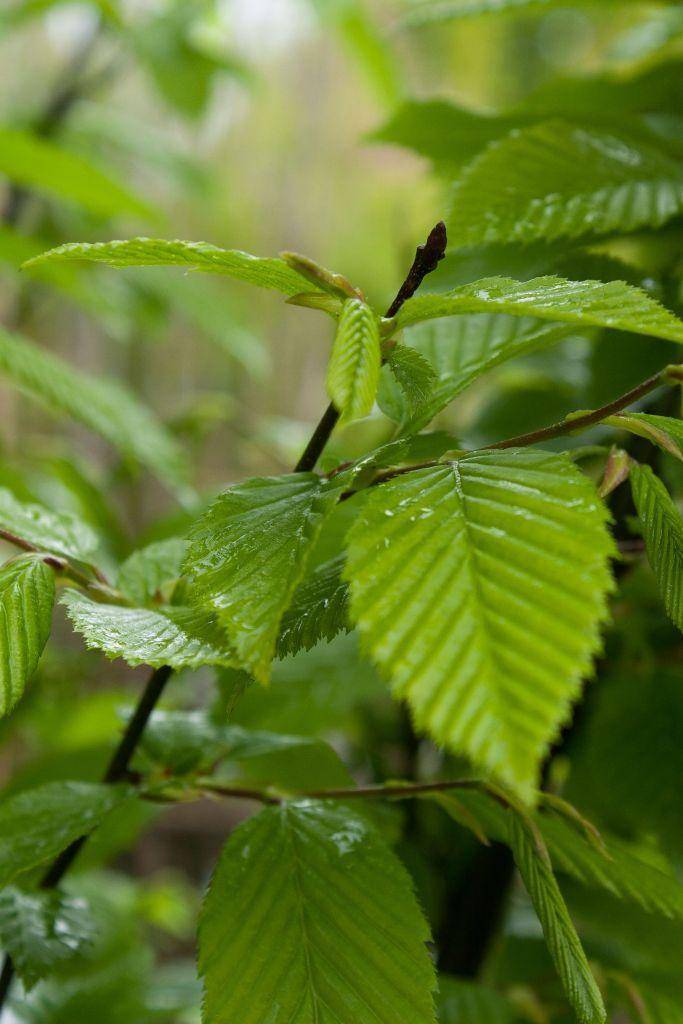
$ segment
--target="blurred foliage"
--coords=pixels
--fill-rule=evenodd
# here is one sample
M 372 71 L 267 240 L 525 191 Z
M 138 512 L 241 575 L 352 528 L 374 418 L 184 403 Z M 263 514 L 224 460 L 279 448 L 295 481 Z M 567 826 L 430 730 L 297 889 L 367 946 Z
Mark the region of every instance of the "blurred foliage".
M 279 306 L 270 294 L 251 302 L 242 284 L 185 271 L 48 264 L 21 272 L 22 261 L 63 242 L 161 234 L 273 255 L 284 249 L 306 252 L 344 273 L 383 309 L 394 294 L 426 229 L 444 215 L 457 243 L 432 279 L 440 291 L 498 274 L 524 281 L 546 274 L 638 284 L 680 315 L 683 310 L 683 15 L 679 4 L 468 0 L 89 0 L 6 0 L 0 15 L 4 94 L 0 102 L 1 483 L 19 500 L 78 516 L 98 538 L 98 564 L 153 615 L 179 575 L 178 538 L 225 481 L 290 469 L 321 410 L 332 332 L 310 310 Z M 300 789 L 452 776 L 471 769 L 414 733 L 403 707 L 393 702 L 352 632 L 276 661 L 267 691 L 231 668 L 182 670 L 172 683 L 133 767 L 160 782 L 174 774 L 180 803 L 171 810 L 151 802 L 123 805 L 100 825 L 62 888 L 87 907 L 93 941 L 54 962 L 30 994 L 17 987 L 10 1008 L 20 1024 L 197 1022 L 200 1000 L 193 953 L 198 888 L 206 884 L 219 847 L 243 812 L 218 801 L 183 802 L 200 767 L 220 784 Z M 624 487 L 609 498 L 622 553 L 613 622 L 586 696 L 546 772 L 546 783 L 675 887 L 683 870 L 681 637 L 666 617 L 642 551 L 632 500 Z M 416 801 L 367 810 L 409 869 L 432 927 L 443 1024 L 560 1024 L 570 1018 L 534 913 L 499 845 L 479 845 L 477 811 Z M 417 461 L 461 445 L 480 446 L 606 402 L 675 358 L 676 344 L 609 329 L 548 325 L 473 312 L 443 335 L 443 320 L 413 330 L 411 344 L 448 392 L 413 448 Z M 40 783 L 98 779 L 141 687 L 141 676 L 82 649 L 58 612 L 47 652 L 11 719 L 0 721 L 3 797 L 10 800 Z M 562 873 L 560 883 L 614 1022 L 682 1024 L 681 917 L 629 903 Z M 338 428 L 322 462 L 326 470 L 390 440 L 416 411 L 384 367 L 378 401 L 365 418 Z M 679 509 L 683 496 L 681 464 L 637 436 L 619 432 L 617 441 L 663 476 Z M 313 563 L 324 567 L 336 556 L 351 513 L 342 504 L 318 539 Z M 615 431 L 600 424 L 569 443 L 589 446 L 585 467 L 598 480 Z M 679 416 L 680 389 L 649 395 L 643 411 Z M 572 195 L 579 197 L 553 219 L 533 199 Z M 513 190 L 518 203 L 494 224 L 497 198 Z M 600 174 L 582 162 L 608 136 Z M 498 359 L 499 347 L 515 343 L 513 361 Z M 613 174 L 626 149 L 627 174 Z

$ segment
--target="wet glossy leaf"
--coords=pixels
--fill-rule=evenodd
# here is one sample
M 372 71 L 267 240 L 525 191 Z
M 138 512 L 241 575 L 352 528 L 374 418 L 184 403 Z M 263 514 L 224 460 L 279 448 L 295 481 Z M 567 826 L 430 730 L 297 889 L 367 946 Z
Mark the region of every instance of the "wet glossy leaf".
M 85 900 L 52 892 L 25 892 L 12 886 L 0 891 L 0 943 L 4 951 L 9 954 L 26 991 L 30 990 L 36 983 L 62 965 L 76 958 L 93 941 L 95 924 Z
M 197 601 L 203 601 L 216 611 L 230 638 L 240 663 L 262 681 L 267 681 L 283 616 L 305 571 L 307 559 L 325 518 L 337 500 L 340 490 L 336 483 L 326 484 L 313 474 L 299 473 L 276 477 L 252 479 L 231 489 L 218 498 L 191 530 L 184 569 L 192 577 Z
M 21 503 L 7 488 L 0 488 L 0 529 L 31 543 L 41 550 L 80 560 L 86 560 L 98 546 L 99 541 L 95 533 L 87 524 L 71 513 L 54 511 L 36 503 Z
M 134 608 L 96 602 L 76 590 L 66 590 L 60 600 L 66 607 L 74 629 L 82 635 L 87 647 L 101 651 L 110 659 L 121 657 L 131 666 L 146 665 L 157 668 L 167 665 L 176 669 L 195 668 L 205 665 L 230 665 L 234 663 L 235 655 L 224 632 L 219 626 L 215 615 L 201 608 L 167 605 L 158 609 Z
M 607 327 L 676 341 L 683 342 L 683 322 L 640 289 L 621 282 L 573 281 L 548 276 L 521 282 L 506 278 L 488 278 L 439 294 L 423 294 L 408 300 L 393 320 L 384 322 L 384 332 L 391 333 L 421 321 L 464 313 L 495 312 L 589 326 Z
M 0 887 L 15 879 L 18 875 L 50 860 L 81 835 L 90 833 L 101 823 L 108 813 L 121 804 L 132 793 L 128 787 L 77 782 L 54 782 L 23 791 L 0 802 Z
M 608 559 L 614 548 L 606 528 L 607 515 L 590 482 L 564 457 L 539 452 L 485 453 L 396 477 L 374 489 L 350 531 L 346 577 L 351 589 L 351 616 L 361 630 L 367 650 L 391 682 L 395 696 L 408 700 L 418 726 L 454 751 L 468 755 L 474 763 L 498 775 L 526 798 L 531 797 L 541 760 L 568 715 L 600 643 L 600 626 L 606 615 L 606 598 L 611 582 Z
M 205 985 L 204 1024 L 229 1024 L 238 1019 L 244 1024 L 313 1024 L 328 1020 L 340 1024 L 431 1024 L 435 1021 L 432 993 L 435 983 L 434 970 L 425 944 L 429 937 L 428 928 L 415 899 L 408 873 L 372 827 L 349 809 L 319 802 L 299 802 L 266 809 L 235 831 L 224 848 L 205 900 L 199 927 L 199 969 Z
M 450 245 L 464 247 L 501 242 L 525 242 L 629 231 L 645 226 L 659 227 L 683 210 L 683 172 L 678 161 L 648 144 L 613 130 L 573 126 L 560 121 L 552 121 L 515 131 L 493 143 L 464 169 L 454 185 L 449 232 Z
M 28 261 L 27 267 L 55 261 L 78 260 L 104 263 L 117 268 L 136 266 L 180 266 L 230 276 L 261 287 L 278 290 L 289 296 L 312 290 L 312 284 L 287 265 L 283 259 L 258 257 L 236 250 L 226 250 L 208 243 L 144 238 L 94 243 L 69 243 L 58 247 Z
M 55 593 L 54 571 L 38 557 L 28 556 L 7 563 L 0 570 L 0 716 L 7 714 L 17 703 L 36 668 L 50 634 Z

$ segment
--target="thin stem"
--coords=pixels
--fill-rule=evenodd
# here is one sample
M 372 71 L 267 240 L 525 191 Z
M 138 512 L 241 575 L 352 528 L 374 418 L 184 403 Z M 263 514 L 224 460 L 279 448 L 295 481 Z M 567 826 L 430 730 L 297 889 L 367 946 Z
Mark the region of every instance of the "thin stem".
M 203 792 L 229 798 L 252 800 L 267 804 L 279 804 L 288 799 L 337 800 L 403 798 L 410 798 L 425 794 L 443 792 L 455 789 L 484 790 L 494 799 L 506 806 L 508 804 L 502 792 L 480 780 L 470 778 L 420 783 L 379 784 L 355 787 L 335 788 L 296 792 L 285 797 L 270 791 L 251 788 L 227 786 L 201 779 L 197 787 Z
M 512 447 L 522 447 L 554 439 L 565 434 L 586 429 L 597 424 L 602 420 L 620 411 L 667 382 L 669 367 L 649 377 L 616 399 L 602 407 L 564 420 L 534 431 L 512 437 L 489 445 L 487 449 L 504 449 Z
M 118 745 L 112 756 L 102 781 L 110 784 L 120 781 L 125 778 L 138 743 L 151 714 L 172 673 L 168 666 L 153 670 L 134 714 L 130 720 Z M 44 889 L 51 889 L 57 886 L 77 856 L 88 837 L 84 835 L 77 839 L 58 855 L 41 880 L 40 886 Z M 9 992 L 14 974 L 14 968 L 11 958 L 6 954 L 0 974 L 0 1014 Z
M 89 564 L 88 567 L 96 578 L 92 578 L 73 565 L 64 557 L 44 552 L 40 547 L 8 530 L 0 528 L 0 539 L 15 546 L 24 551 L 41 555 L 43 562 L 51 568 L 90 592 L 99 600 L 124 604 L 128 603 L 123 594 L 110 585 L 105 575 L 96 567 Z
M 597 409 L 574 415 L 570 415 L 561 421 L 528 433 L 514 436 L 485 446 L 482 451 L 507 449 L 514 447 L 524 447 L 551 440 L 564 435 L 584 430 L 621 411 L 628 406 L 665 384 L 678 384 L 683 382 L 683 366 L 670 365 L 640 383 L 609 403 Z M 442 464 L 440 460 L 430 460 L 420 463 L 387 471 L 374 478 L 373 485 L 380 484 L 401 475 Z
M 445 225 L 441 220 L 431 231 L 425 243 L 417 247 L 412 266 L 385 315 L 386 318 L 393 318 L 401 307 L 417 290 L 425 277 L 436 268 L 445 255 L 447 243 L 447 234 Z M 295 468 L 295 472 L 312 471 L 323 451 L 339 419 L 339 412 L 331 402 L 325 411 Z

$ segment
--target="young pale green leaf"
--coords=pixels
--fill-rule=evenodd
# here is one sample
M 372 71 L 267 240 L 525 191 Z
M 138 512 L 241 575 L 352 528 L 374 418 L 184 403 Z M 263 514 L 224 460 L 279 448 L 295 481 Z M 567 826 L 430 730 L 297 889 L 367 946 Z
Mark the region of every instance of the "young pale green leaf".
M 351 629 L 348 618 L 348 587 L 342 576 L 345 556 L 339 556 L 319 566 L 302 582 L 295 592 L 290 606 L 283 616 L 277 644 L 277 655 L 280 659 L 304 649 L 309 650 L 323 639 L 330 641 L 339 633 Z
M 172 537 L 149 545 L 132 553 L 121 565 L 117 577 L 117 587 L 135 606 L 142 607 L 151 604 L 158 604 L 160 595 L 163 596 L 164 589 L 181 575 L 181 567 L 187 548 L 187 540 L 179 537 Z
M 264 288 L 277 290 L 289 296 L 312 290 L 311 283 L 290 267 L 283 259 L 257 257 L 238 250 L 226 250 L 208 243 L 144 238 L 95 243 L 71 243 L 60 246 L 28 261 L 25 266 L 33 266 L 55 261 L 82 260 L 103 263 L 116 268 L 135 266 L 179 266 L 226 275 Z
M 407 345 L 398 344 L 391 349 L 387 359 L 387 363 L 403 392 L 410 410 L 415 411 L 427 403 L 437 384 L 438 379 L 434 369 L 428 360 L 424 358 L 418 350 Z
M 362 295 L 350 282 L 345 276 L 328 270 L 308 257 L 292 252 L 282 252 L 280 257 L 297 273 L 308 280 L 317 288 L 343 301 L 350 297 L 362 299 Z
M 93 530 L 76 516 L 70 513 L 58 513 L 37 504 L 28 504 L 18 501 L 9 489 L 0 488 L 0 529 L 29 542 L 41 550 L 80 560 L 86 560 L 98 546 L 99 541 Z
M 377 400 L 384 412 L 401 425 L 401 434 L 411 434 L 427 425 L 435 415 L 485 372 L 510 359 L 554 345 L 574 332 L 576 328 L 558 323 L 546 323 L 533 318 L 479 313 L 438 320 L 417 326 L 406 333 L 404 348 L 412 348 L 433 368 L 436 379 L 424 401 L 412 405 L 382 379 Z
M 330 397 L 341 414 L 343 420 L 361 418 L 370 412 L 374 403 L 378 385 L 381 361 L 379 321 L 372 309 L 359 299 L 348 299 L 344 304 L 339 320 L 327 374 L 327 387 Z
M 642 413 L 636 413 L 628 412 L 606 418 L 603 422 L 618 429 L 625 430 L 642 437 L 656 444 L 679 460 L 683 460 L 683 421 L 671 417 Z
M 633 498 L 643 530 L 648 557 L 654 571 L 667 614 L 679 629 L 683 629 L 683 525 L 680 514 L 664 485 L 648 466 L 632 463 L 630 477 Z
M 145 218 L 156 217 L 152 208 L 85 159 L 54 144 L 22 130 L 0 126 L 0 173 L 17 184 L 75 202 L 90 212 L 106 217 L 122 214 L 134 214 Z
M 157 668 L 167 665 L 175 669 L 199 667 L 203 665 L 232 665 L 236 657 L 214 614 L 197 607 L 165 605 L 156 610 L 147 608 L 132 608 L 96 602 L 76 590 L 66 590 L 61 598 L 75 630 L 82 635 L 88 648 L 100 650 L 110 659 L 121 657 L 131 666 L 146 665 Z
M 383 322 L 383 330 L 388 334 L 422 321 L 466 313 L 495 312 L 589 326 L 606 327 L 683 343 L 683 323 L 672 313 L 640 289 L 619 281 L 605 283 L 597 281 L 570 281 L 559 277 L 547 276 L 522 282 L 507 278 L 484 279 L 438 294 L 423 294 L 409 299 L 393 320 Z
M 540 851 L 528 827 L 519 815 L 512 813 L 510 817 L 510 842 L 516 864 L 543 928 L 545 939 L 571 1006 L 581 1024 L 602 1024 L 606 1019 L 606 1013 L 600 992 L 588 965 L 585 954 L 550 865 Z
M 118 382 L 91 376 L 73 368 L 53 354 L 43 350 L 23 337 L 0 329 L 0 374 L 7 378 L 23 392 L 40 403 L 53 413 L 65 414 L 102 436 L 123 455 L 146 467 L 183 497 L 189 497 L 189 465 L 185 455 L 173 437 L 145 406 Z
M 0 944 L 5 952 L 9 954 L 26 991 L 30 991 L 38 981 L 50 974 L 57 968 L 78 957 L 93 941 L 95 934 L 95 923 L 85 900 L 53 892 L 26 892 L 11 886 L 0 891 Z
M 282 618 L 305 571 L 308 556 L 325 518 L 338 498 L 339 488 L 335 483 L 325 484 L 314 474 L 298 473 L 276 477 L 251 479 L 227 491 L 214 502 L 191 530 L 184 571 L 193 578 L 195 599 L 205 602 L 217 611 L 221 623 L 226 628 L 240 664 L 262 682 L 268 680 Z
M 7 714 L 17 703 L 36 668 L 50 634 L 55 592 L 54 573 L 39 557 L 27 556 L 7 563 L 0 570 L 0 716 Z
M 121 805 L 130 795 L 129 787 L 65 781 L 50 783 L 23 791 L 0 802 L 0 887 L 4 886 L 21 874 L 40 865 L 54 857 L 80 836 L 92 832 L 112 810 Z
M 515 1017 L 511 1003 L 497 992 L 481 984 L 458 978 L 440 975 L 439 980 L 439 991 L 437 996 L 438 1018 L 441 1024 L 514 1024 Z
M 475 454 L 454 462 L 401 475 L 374 489 L 350 531 L 346 577 L 351 589 L 351 618 L 359 625 L 366 648 L 391 682 L 395 696 L 408 700 L 418 725 L 440 742 L 497 775 L 525 798 L 531 798 L 541 760 L 567 717 L 600 642 L 600 626 L 606 615 L 606 597 L 612 585 L 608 562 L 614 548 L 606 526 L 607 514 L 589 480 L 564 456 L 526 450 Z
M 508 136 L 492 143 L 464 169 L 454 186 L 448 240 L 455 247 L 469 247 L 500 242 L 527 242 L 601 234 L 615 231 L 628 232 L 644 226 L 658 227 L 683 210 L 683 172 L 678 161 L 643 142 L 611 131 L 574 126 L 560 121 L 550 121 L 511 132 Z
M 434 970 L 425 944 L 429 938 L 428 927 L 417 904 L 407 872 L 369 823 L 342 806 L 308 801 L 268 808 L 237 829 L 225 846 L 205 900 L 199 927 L 199 969 L 205 983 L 204 1024 L 282 1024 L 333 1021 L 337 1024 L 431 1024 L 435 1020 L 432 993 L 435 983 Z

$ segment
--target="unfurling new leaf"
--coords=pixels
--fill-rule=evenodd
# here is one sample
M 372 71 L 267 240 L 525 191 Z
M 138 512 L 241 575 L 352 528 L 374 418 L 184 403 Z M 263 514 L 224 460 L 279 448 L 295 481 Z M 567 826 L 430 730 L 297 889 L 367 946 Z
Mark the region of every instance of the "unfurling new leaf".
M 348 299 L 344 304 L 339 320 L 327 374 L 327 388 L 332 401 L 344 420 L 356 419 L 367 415 L 372 409 L 377 391 L 381 361 L 379 322 L 375 313 L 361 299 Z

